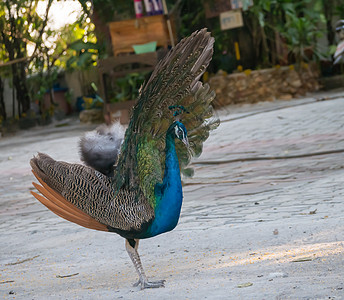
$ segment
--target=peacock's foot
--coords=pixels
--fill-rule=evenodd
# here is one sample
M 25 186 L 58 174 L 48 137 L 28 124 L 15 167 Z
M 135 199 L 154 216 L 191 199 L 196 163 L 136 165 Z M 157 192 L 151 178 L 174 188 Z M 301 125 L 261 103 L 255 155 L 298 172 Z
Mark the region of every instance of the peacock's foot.
M 164 287 L 165 280 L 153 281 L 143 280 L 139 279 L 133 286 L 135 287 L 140 285 L 141 287 L 141 289 L 150 288 L 157 288 Z

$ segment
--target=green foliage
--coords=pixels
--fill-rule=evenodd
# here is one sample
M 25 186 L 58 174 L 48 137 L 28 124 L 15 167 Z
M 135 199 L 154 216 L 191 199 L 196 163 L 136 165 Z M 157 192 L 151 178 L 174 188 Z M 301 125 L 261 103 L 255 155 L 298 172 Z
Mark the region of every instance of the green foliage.
M 80 39 L 70 45 L 69 49 L 74 51 L 72 56 L 66 61 L 66 65 L 67 69 L 86 69 L 93 65 L 95 65 L 97 60 L 98 56 L 99 47 L 98 44 L 91 42 L 84 42 Z
M 46 11 L 43 18 L 37 12 L 38 0 L 5 0 L 0 2 L 0 38 L 1 52 L 0 56 L 4 62 L 11 62 L 10 68 L 0 70 L 3 76 L 11 76 L 14 88 L 15 89 L 18 103 L 18 116 L 30 109 L 30 97 L 26 77 L 29 69 L 27 68 L 34 58 L 36 58 L 40 52 L 41 44 L 43 44 L 43 38 L 44 34 L 49 34 L 49 32 L 45 31 L 47 23 L 48 14 L 53 0 L 46 1 Z M 33 56 L 28 58 L 27 48 L 28 44 L 33 46 Z
M 289 63 L 293 63 L 294 61 L 298 64 L 305 60 L 316 59 L 322 56 L 317 48 L 317 40 L 324 32 L 319 28 L 323 28 L 324 18 L 322 11 L 323 8 L 319 0 L 302 0 L 298 1 L 284 0 L 255 0 L 253 5 L 246 16 L 248 18 L 247 23 L 258 25 L 256 26 L 250 26 L 251 35 L 256 39 L 256 43 L 262 45 L 262 49 L 260 55 L 267 64 L 273 65 L 279 62 L 282 57 L 279 57 L 278 47 L 282 48 L 284 43 L 288 46 L 288 51 L 293 55 L 289 57 Z
M 85 69 L 94 64 L 97 57 L 97 51 L 96 40 L 92 32 L 94 27 L 83 13 L 75 23 L 66 25 L 58 30 L 53 30 L 47 29 L 46 33 L 51 40 L 55 40 L 53 44 L 45 43 L 40 44 L 38 48 L 39 52 L 32 60 L 29 70 L 32 75 L 29 80 L 35 83 L 30 85 L 31 94 L 33 100 L 39 100 L 40 105 L 42 105 L 42 98 L 46 91 L 51 90 L 57 78 L 58 73 L 65 69 L 69 70 L 78 69 Z
M 84 70 L 95 64 L 99 53 L 99 45 L 97 44 L 97 40 L 94 34 L 94 27 L 89 18 L 85 18 L 85 15 L 82 15 L 79 20 L 72 24 L 68 24 L 59 30 L 59 38 L 56 43 L 57 45 L 55 52 L 60 53 L 62 49 L 63 55 L 60 55 L 55 64 L 67 70 L 79 69 Z
M 32 74 L 28 79 L 28 85 L 29 89 L 30 97 L 33 101 L 37 101 L 42 102 L 43 100 L 44 94 L 52 87 L 58 76 L 59 70 L 56 66 L 50 69 L 49 77 L 44 74 L 46 73 L 41 73 L 37 72 L 36 74 Z
M 113 96 L 110 101 L 113 102 L 121 102 L 129 100 L 134 100 L 138 97 L 140 88 L 144 82 L 148 72 L 144 72 L 140 73 L 131 73 L 126 75 L 126 76 L 119 78 L 115 81 L 115 84 L 113 92 Z
M 337 15 L 339 17 L 344 14 L 344 8 L 342 0 L 253 0 L 253 6 L 243 11 L 244 27 L 225 31 L 221 31 L 218 17 L 206 19 L 203 5 L 206 0 L 201 1 L 195 0 L 183 0 L 181 6 L 181 36 L 185 36 L 197 29 L 205 27 L 209 28 L 216 40 L 214 48 L 214 70 L 222 68 L 224 60 L 233 60 L 234 54 L 234 42 L 239 41 L 243 61 L 252 59 L 252 68 L 267 67 L 282 63 L 301 63 L 308 60 L 317 60 L 324 57 L 322 52 L 327 53 L 326 49 L 319 49 L 318 41 L 320 36 L 327 32 L 332 31 L 331 27 L 326 28 L 325 22 L 331 23 L 332 17 Z M 280 53 L 283 47 L 289 51 L 288 61 L 284 61 L 286 53 Z M 245 43 L 247 32 L 250 43 Z M 245 0 L 243 4 L 247 8 L 249 2 Z M 225 64 L 233 66 L 232 61 Z M 223 53 L 228 52 L 227 58 Z
M 321 55 L 317 48 L 317 43 L 316 45 L 317 38 L 321 37 L 324 34 L 318 29 L 321 19 L 317 13 L 316 15 L 313 11 L 307 10 L 303 10 L 302 13 L 303 16 L 297 16 L 295 10 L 289 9 L 291 10 L 286 11 L 286 24 L 281 33 L 285 38 L 290 51 L 295 55 L 296 62 L 299 66 L 304 60 L 307 61 L 311 58 L 307 55 L 306 50 L 310 50 L 318 59 Z
M 9 76 L 13 77 L 14 86 L 19 104 L 19 115 L 29 109 L 31 101 L 38 101 L 42 104 L 43 95 L 52 88 L 59 72 L 63 69 L 84 69 L 94 64 L 98 56 L 98 52 L 99 48 L 94 33 L 93 35 L 94 26 L 91 22 L 86 13 L 81 14 L 78 20 L 74 23 L 57 30 L 50 28 L 48 24 L 51 6 L 54 0 L 48 0 L 44 2 L 45 8 L 45 12 L 43 16 L 39 15 L 37 9 L 38 5 L 43 3 L 38 0 L 5 0 L 0 2 L 0 59 L 4 62 L 22 59 L 19 63 L 12 64 L 10 67 L 2 68 L 0 70 L 2 76 Z M 85 4 L 87 8 L 91 6 Z

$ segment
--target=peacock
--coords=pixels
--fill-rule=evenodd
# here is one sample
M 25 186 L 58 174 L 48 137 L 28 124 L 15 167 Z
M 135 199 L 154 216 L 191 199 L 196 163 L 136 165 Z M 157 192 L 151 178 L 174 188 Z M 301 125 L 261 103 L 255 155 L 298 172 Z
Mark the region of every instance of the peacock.
M 159 62 L 146 83 L 141 88 L 137 101 L 132 111 L 130 121 L 126 131 L 117 123 L 111 127 L 101 126 L 94 131 L 86 134 L 80 139 L 80 153 L 85 165 L 56 161 L 46 154 L 39 153 L 30 160 L 32 171 L 41 185 L 32 183 L 41 194 L 32 192 L 33 196 L 58 216 L 87 228 L 116 233 L 125 238 L 125 246 L 139 276 L 139 280 L 135 285 L 140 285 L 141 289 L 163 287 L 165 280 L 155 281 L 148 281 L 141 263 L 138 251 L 139 241 L 173 230 L 178 223 L 183 199 L 181 175 L 192 176 L 193 170 L 188 167 L 191 157 L 201 155 L 204 140 L 208 138 L 209 132 L 220 125 L 211 105 L 216 93 L 207 84 L 203 84 L 200 79 L 212 58 L 214 39 L 206 29 L 202 29 L 183 39 Z

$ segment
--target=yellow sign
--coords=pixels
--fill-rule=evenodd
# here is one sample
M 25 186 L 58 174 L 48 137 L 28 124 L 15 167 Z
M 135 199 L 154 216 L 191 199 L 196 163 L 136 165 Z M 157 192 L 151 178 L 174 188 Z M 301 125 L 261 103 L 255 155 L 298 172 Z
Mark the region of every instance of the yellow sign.
M 220 14 L 220 20 L 221 30 L 226 30 L 243 26 L 243 21 L 242 14 L 240 10 L 235 10 L 237 11 L 230 11 L 224 12 Z

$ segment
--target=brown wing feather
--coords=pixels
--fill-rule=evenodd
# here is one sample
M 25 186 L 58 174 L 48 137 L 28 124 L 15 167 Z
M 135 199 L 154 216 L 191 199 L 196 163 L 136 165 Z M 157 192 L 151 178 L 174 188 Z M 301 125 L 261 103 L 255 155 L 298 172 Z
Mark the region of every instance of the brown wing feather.
M 69 221 L 77 224 L 84 227 L 91 229 L 102 231 L 109 231 L 106 225 L 100 223 L 76 207 L 59 194 L 46 185 L 37 174 L 33 170 L 33 173 L 35 176 L 43 186 L 33 183 L 33 184 L 45 197 L 42 196 L 34 192 L 30 192 L 34 197 L 49 209 L 56 214 L 61 217 Z
M 44 198 L 36 197 L 39 201 L 48 206 L 53 212 L 59 215 L 63 214 L 64 218 L 85 227 L 104 231 L 115 230 L 140 232 L 154 217 L 154 211 L 142 194 L 137 195 L 129 189 L 123 188 L 118 191 L 114 190 L 112 179 L 100 173 L 89 167 L 76 164 L 69 164 L 65 162 L 56 161 L 47 155 L 40 152 L 36 157 L 32 158 L 30 162 L 33 172 L 41 185 L 33 185 L 43 194 Z

